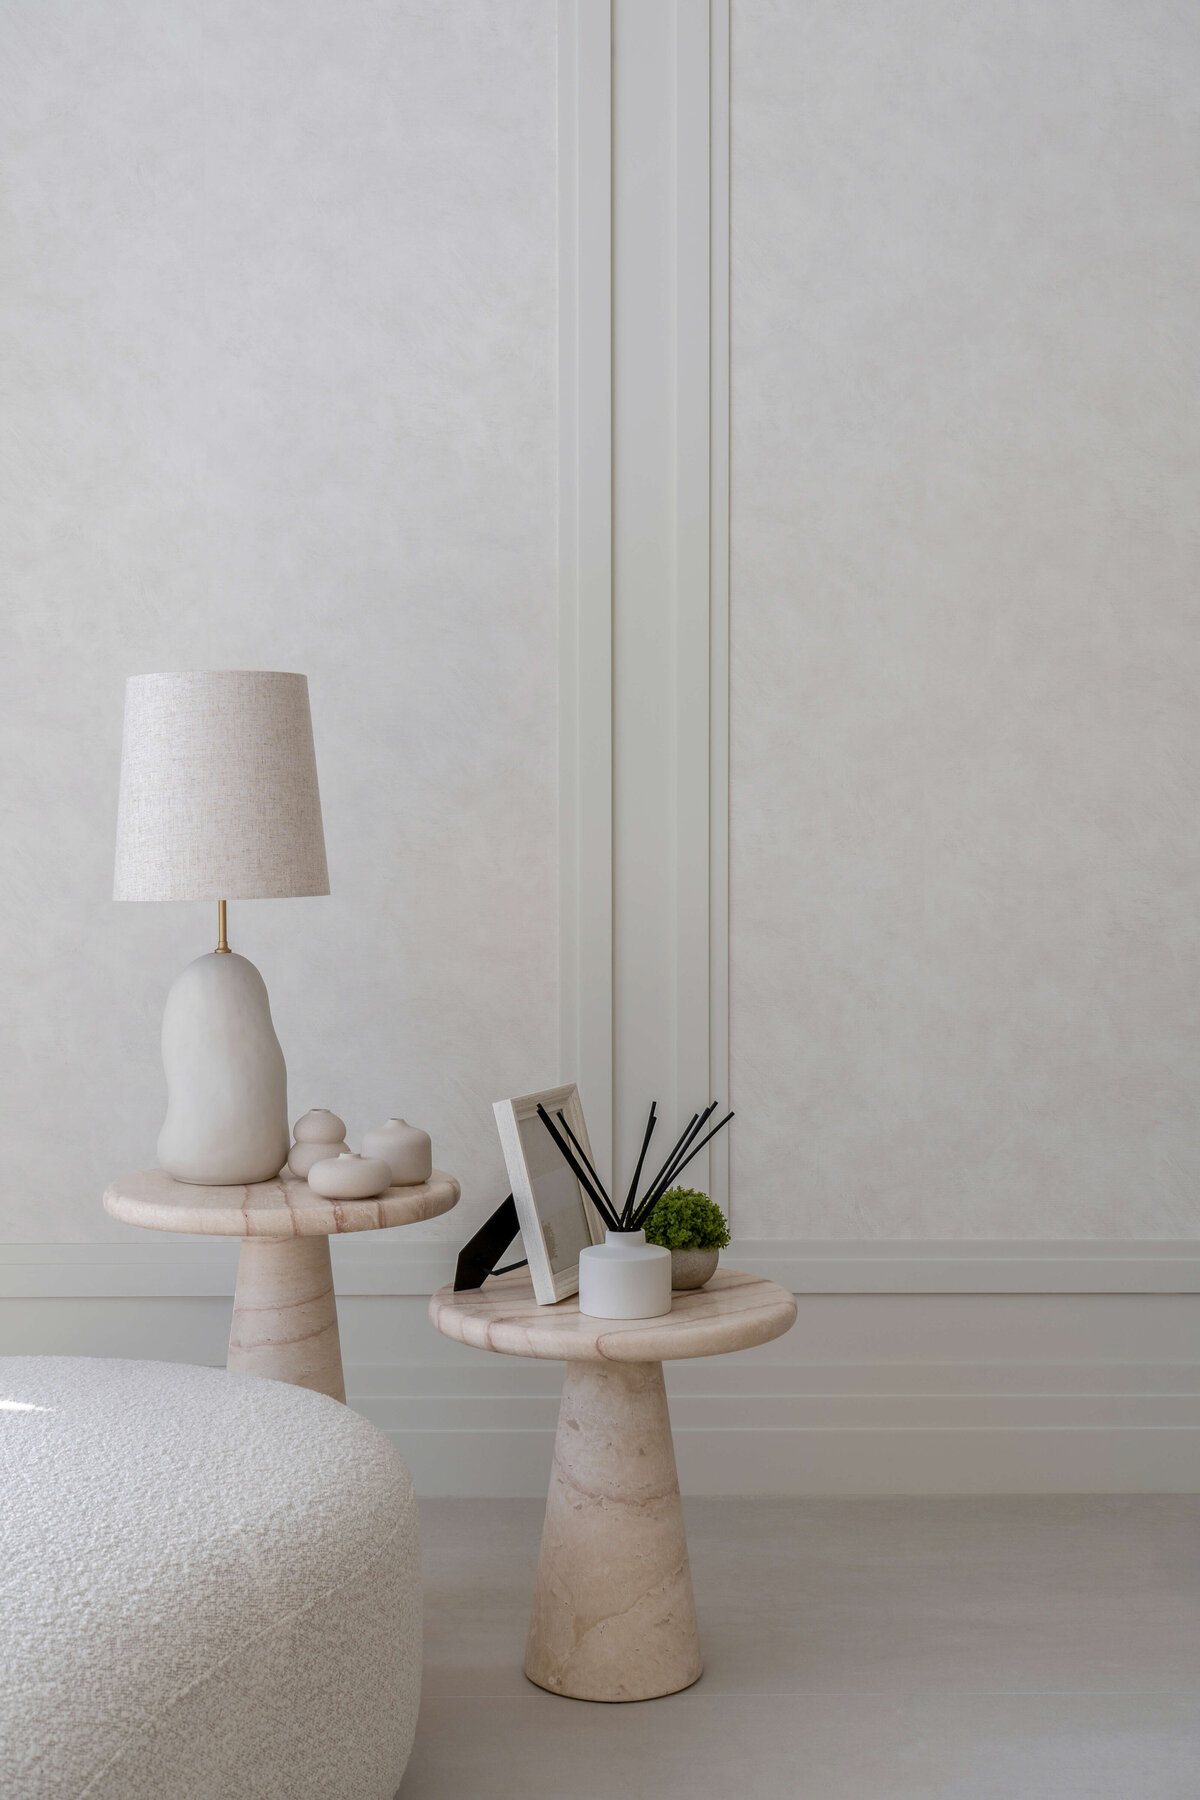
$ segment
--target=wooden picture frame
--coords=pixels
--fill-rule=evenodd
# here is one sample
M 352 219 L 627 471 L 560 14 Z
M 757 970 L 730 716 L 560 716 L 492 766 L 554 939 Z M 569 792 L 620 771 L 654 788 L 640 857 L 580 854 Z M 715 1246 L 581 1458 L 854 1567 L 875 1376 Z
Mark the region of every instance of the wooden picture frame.
M 547 1306 L 578 1292 L 578 1252 L 592 1244 L 605 1241 L 605 1226 L 536 1111 L 541 1104 L 553 1117 L 560 1110 L 590 1160 L 591 1152 L 583 1112 L 575 1083 L 494 1103 L 494 1110 L 537 1303 Z

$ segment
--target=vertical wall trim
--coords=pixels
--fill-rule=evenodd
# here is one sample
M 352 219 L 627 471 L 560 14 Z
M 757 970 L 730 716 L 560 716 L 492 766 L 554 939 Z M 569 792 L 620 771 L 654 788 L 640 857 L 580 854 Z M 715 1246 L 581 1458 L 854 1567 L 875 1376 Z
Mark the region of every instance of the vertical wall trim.
M 728 9 L 716 0 L 678 0 L 676 49 L 675 240 L 676 670 L 676 1111 L 683 1118 L 698 1100 L 728 1096 L 726 903 L 727 877 L 727 552 L 723 496 L 727 449 L 727 354 L 721 359 L 727 292 L 717 231 L 727 217 L 722 121 L 727 118 Z M 727 1204 L 727 1140 L 719 1139 L 688 1176 Z
M 609 0 L 560 0 L 558 16 L 559 202 L 559 583 L 560 1079 L 578 1081 L 585 1102 L 592 1145 L 606 1173 L 611 1156 L 613 1093 L 612 517 L 611 101 L 611 8 Z
M 675 305 L 676 479 L 676 748 L 677 854 L 676 881 L 677 1109 L 682 1116 L 701 1098 L 729 1098 L 728 851 L 729 733 L 729 548 L 729 0 L 678 0 L 676 60 Z M 722 1135 L 688 1174 L 729 1210 L 729 1138 Z
M 596 1153 L 610 1172 L 616 1123 L 628 1138 L 651 1093 L 659 1098 L 667 1128 L 704 1099 L 729 1097 L 728 954 L 729 0 L 674 0 L 669 23 L 610 0 L 561 0 L 559 13 L 560 301 L 560 584 L 561 1078 L 579 1080 Z M 720 1138 L 688 1174 L 728 1208 L 728 1143 Z M 670 245 L 663 289 L 644 295 L 613 280 L 616 238 L 636 279 L 659 280 L 654 242 Z M 625 470 L 627 512 L 614 516 L 615 470 Z M 622 83 L 624 135 L 614 136 L 615 88 Z M 663 117 L 670 117 L 667 163 L 659 152 Z M 624 718 L 620 758 L 614 755 L 614 720 Z M 632 205 L 614 220 L 618 190 Z
M 675 892 L 676 1114 L 683 1119 L 710 1088 L 710 576 L 710 381 L 709 0 L 678 0 L 675 79 L 674 211 L 675 234 L 674 301 L 675 623 Z
M 710 114 L 709 215 L 710 253 L 710 530 L 709 819 L 709 1024 L 710 1088 L 713 1096 L 735 1101 L 730 1084 L 730 897 L 729 892 L 730 712 L 730 0 L 711 0 L 709 91 Z M 710 1193 L 731 1217 L 730 1138 L 724 1133 L 711 1146 Z

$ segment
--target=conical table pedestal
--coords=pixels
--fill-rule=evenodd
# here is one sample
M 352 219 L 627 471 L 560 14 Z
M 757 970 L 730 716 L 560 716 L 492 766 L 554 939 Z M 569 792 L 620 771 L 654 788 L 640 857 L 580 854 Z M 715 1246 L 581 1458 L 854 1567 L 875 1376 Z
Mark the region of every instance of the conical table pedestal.
M 104 1193 L 104 1209 L 124 1223 L 166 1231 L 242 1238 L 227 1363 L 230 1369 L 288 1382 L 345 1400 L 335 1295 L 328 1239 L 332 1235 L 399 1226 L 444 1214 L 458 1202 L 459 1186 L 455 1178 L 436 1169 L 426 1184 L 392 1188 L 371 1200 L 334 1202 L 323 1198 L 289 1173 L 273 1181 L 237 1187 L 205 1187 L 179 1182 L 161 1169 L 151 1169 L 114 1181 Z
M 653 1320 L 607 1321 L 580 1316 L 576 1297 L 540 1308 L 525 1272 L 494 1278 L 481 1289 L 457 1293 L 445 1287 L 430 1300 L 430 1316 L 442 1334 L 478 1348 L 567 1362 L 524 1669 L 529 1680 L 550 1691 L 579 1699 L 620 1703 L 658 1697 L 692 1685 L 703 1670 L 662 1366 L 663 1360 L 717 1354 L 766 1342 L 788 1330 L 796 1316 L 795 1298 L 773 1282 L 721 1268 L 704 1290 L 674 1295 L 672 1313 Z

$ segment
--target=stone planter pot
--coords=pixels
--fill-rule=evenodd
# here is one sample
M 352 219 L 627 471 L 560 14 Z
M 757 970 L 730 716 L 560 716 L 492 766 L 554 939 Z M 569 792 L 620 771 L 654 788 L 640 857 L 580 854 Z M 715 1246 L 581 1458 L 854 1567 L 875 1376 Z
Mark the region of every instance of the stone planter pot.
M 671 1283 L 673 1291 L 687 1291 L 701 1288 L 709 1281 L 717 1269 L 719 1258 L 719 1251 L 715 1249 L 707 1250 L 695 1249 L 673 1250 L 671 1252 Z

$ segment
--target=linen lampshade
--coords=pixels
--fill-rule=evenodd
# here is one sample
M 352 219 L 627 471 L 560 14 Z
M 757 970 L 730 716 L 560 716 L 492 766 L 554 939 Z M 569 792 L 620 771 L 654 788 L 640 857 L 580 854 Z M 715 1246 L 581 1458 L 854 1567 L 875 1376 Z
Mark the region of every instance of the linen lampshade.
M 113 899 L 131 901 L 211 900 L 325 895 L 329 887 L 307 682 L 304 674 L 255 671 L 205 671 L 132 676 L 127 681 Z

